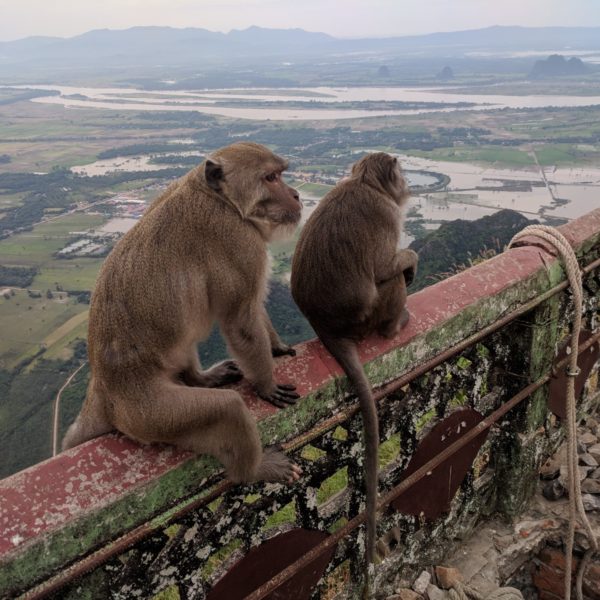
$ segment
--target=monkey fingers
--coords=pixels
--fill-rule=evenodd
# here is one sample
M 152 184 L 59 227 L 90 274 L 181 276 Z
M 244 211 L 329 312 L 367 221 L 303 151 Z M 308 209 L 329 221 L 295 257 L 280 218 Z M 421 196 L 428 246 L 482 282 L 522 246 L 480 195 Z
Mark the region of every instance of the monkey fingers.
M 288 384 L 277 384 L 275 390 L 270 394 L 259 394 L 260 397 L 265 400 L 280 408 L 284 408 L 288 405 L 292 405 L 296 403 L 299 397 L 300 397 L 298 393 L 294 391 L 296 389 L 294 385 Z
M 272 356 L 277 357 L 285 355 L 294 356 L 296 355 L 296 351 L 292 346 L 282 345 L 284 346 L 276 347 L 272 347 Z
M 260 468 L 261 474 L 261 478 L 270 481 L 279 481 L 284 480 L 288 483 L 293 483 L 298 480 L 302 474 L 302 470 L 300 466 L 295 463 L 287 456 L 283 452 L 280 445 L 275 445 L 264 448 L 263 461 Z
M 237 382 L 243 378 L 243 373 L 235 361 L 231 360 L 226 360 L 212 367 L 212 368 L 205 372 L 203 380 L 198 384 L 202 387 L 218 387 Z

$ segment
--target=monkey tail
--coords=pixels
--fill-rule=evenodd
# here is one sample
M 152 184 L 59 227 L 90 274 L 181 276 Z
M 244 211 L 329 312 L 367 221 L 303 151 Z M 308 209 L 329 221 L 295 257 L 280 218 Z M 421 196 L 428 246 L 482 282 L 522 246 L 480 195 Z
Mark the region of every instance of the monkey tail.
M 353 340 L 346 338 L 337 338 L 317 331 L 320 340 L 341 366 L 352 385 L 358 397 L 362 415 L 365 440 L 365 452 L 364 471 L 366 494 L 366 511 L 367 515 L 366 524 L 367 531 L 365 555 L 368 567 L 375 560 L 376 526 L 376 514 L 379 466 L 378 461 L 379 433 L 378 416 L 374 401 L 371 387 L 360 361 L 356 344 Z

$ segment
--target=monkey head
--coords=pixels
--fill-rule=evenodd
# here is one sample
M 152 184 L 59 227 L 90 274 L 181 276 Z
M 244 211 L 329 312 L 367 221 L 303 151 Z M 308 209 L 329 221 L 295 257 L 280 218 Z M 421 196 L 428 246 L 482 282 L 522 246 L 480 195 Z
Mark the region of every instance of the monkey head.
M 352 168 L 351 177 L 356 178 L 362 183 L 366 184 L 390 196 L 399 206 L 403 206 L 406 202 L 409 196 L 409 189 L 398 159 L 384 152 L 368 154 L 355 163 Z
M 297 191 L 286 184 L 282 176 L 288 165 L 287 161 L 278 156 L 262 145 L 249 142 L 239 142 L 216 151 L 204 162 L 204 174 L 207 185 L 217 193 L 238 211 L 242 219 L 252 222 L 267 241 L 291 235 L 300 221 L 302 205 Z

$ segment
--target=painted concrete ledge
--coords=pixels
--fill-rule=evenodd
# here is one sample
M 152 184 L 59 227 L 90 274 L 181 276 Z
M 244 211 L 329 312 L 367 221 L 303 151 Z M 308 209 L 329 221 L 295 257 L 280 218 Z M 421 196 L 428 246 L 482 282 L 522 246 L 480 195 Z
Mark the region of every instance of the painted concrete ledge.
M 166 446 L 140 446 L 116 433 L 90 441 L 0 482 L 0 594 L 27 587 L 148 520 L 159 519 L 181 500 L 201 491 L 206 478 L 220 468 L 215 461 L 207 457 L 195 457 Z M 500 317 L 537 297 L 565 278 L 557 261 L 544 248 L 528 246 L 513 249 L 409 297 L 408 306 L 411 317 L 408 326 L 393 340 L 370 338 L 360 345 L 360 354 L 371 381 L 376 386 L 395 379 L 435 355 L 497 321 Z M 294 382 L 302 397 L 296 406 L 280 410 L 256 397 L 246 382 L 236 386 L 257 418 L 264 441 L 270 444 L 286 440 L 308 429 L 345 406 L 345 381 L 337 364 L 316 339 L 296 346 L 297 356 L 277 359 L 275 376 L 279 382 Z M 580 256 L 600 247 L 600 208 L 560 228 Z

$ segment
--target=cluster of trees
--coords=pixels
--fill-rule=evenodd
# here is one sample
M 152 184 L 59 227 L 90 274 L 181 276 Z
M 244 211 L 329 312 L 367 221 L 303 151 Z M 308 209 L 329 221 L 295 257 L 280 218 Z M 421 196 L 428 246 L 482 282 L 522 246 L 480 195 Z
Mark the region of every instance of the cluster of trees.
M 46 96 L 53 96 L 60 95 L 60 91 L 38 90 L 31 90 L 19 91 L 15 90 L 15 93 L 9 95 L 0 99 L 0 105 L 6 105 L 32 99 L 37 97 Z
M 32 367 L 25 369 L 38 355 L 33 356 L 11 371 L 0 369 L 0 411 L 5 417 L 0 428 L 0 479 L 51 456 L 52 422 L 53 401 L 65 380 L 80 364 L 82 353 L 79 347 L 76 352 L 69 361 L 38 359 Z M 78 410 L 81 404 L 82 394 L 75 401 Z M 44 353 L 42 348 L 38 354 Z
M 38 269 L 34 267 L 12 266 L 0 265 L 0 286 L 26 287 L 30 285 L 38 271 Z

